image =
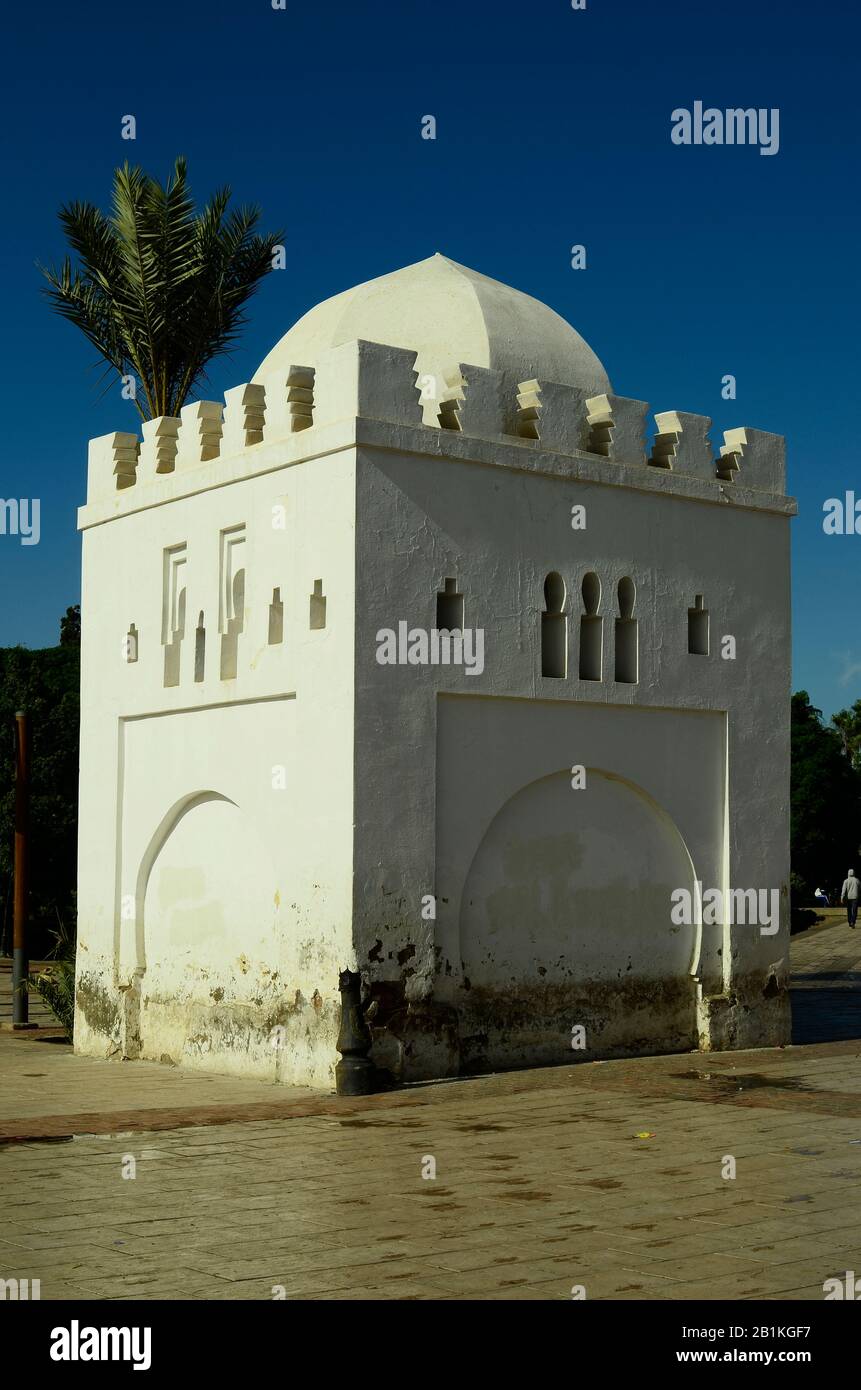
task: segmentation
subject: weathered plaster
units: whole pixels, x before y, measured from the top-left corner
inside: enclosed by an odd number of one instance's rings
[[[706,418],[662,410],[651,442],[645,402],[618,398],[589,346],[544,305],[437,257],[320,305],[283,338],[250,384],[227,393],[227,410],[207,402],[135,436],[114,434],[92,442],[84,530],[78,1050],[326,1086],[334,1075],[339,970],[359,967],[379,1009],[373,1023],[375,1060],[403,1079],[646,1051],[761,1045],[787,1038],[789,522],[782,440],[753,430],[732,431],[712,450]],[[465,625],[485,632],[484,671],[377,663],[377,633],[402,621],[429,631],[447,578],[464,594]],[[672,927],[668,892],[697,883],[780,890],[780,930],[765,937],[753,926]],[[563,679],[540,674],[544,580],[552,570],[564,583],[568,665]],[[602,680],[579,679],[580,590],[587,572],[599,576],[605,648]],[[620,582],[633,581],[638,635],[637,682],[616,681],[612,662]],[[687,613],[702,594],[712,623],[709,655],[687,652]],[[586,767],[586,789],[568,787],[571,766]],[[573,1026],[585,1028],[587,1050],[571,1052]],[[722,635],[735,637],[736,659],[721,659]],[[571,528],[573,507],[585,508],[585,529]]]

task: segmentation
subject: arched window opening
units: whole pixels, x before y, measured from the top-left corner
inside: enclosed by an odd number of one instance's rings
[[[638,683],[638,621],[633,616],[636,594],[635,586],[632,579],[625,577],[620,580],[618,587],[619,616],[615,622],[615,681],[622,683]]]
[[[238,649],[239,639],[244,630],[245,604],[245,570],[242,568],[237,570],[233,576],[229,597],[230,605],[227,615],[226,631],[222,637],[221,649],[220,678],[226,680],[236,678],[238,666]]]
[[[603,619],[598,613],[601,596],[601,585],[597,574],[590,572],[584,576],[581,588],[584,609],[584,613],[580,621],[579,674],[581,680],[601,681],[602,677],[603,661]]]
[[[564,581],[557,572],[550,572],[544,582],[544,594],[545,610],[541,616],[541,676],[553,678],[564,678],[567,674],[567,616],[564,611],[566,594]]]

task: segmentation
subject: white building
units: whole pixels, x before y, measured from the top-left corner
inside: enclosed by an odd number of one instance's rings
[[[317,305],[273,348],[252,383],[144,426],[143,437],[115,433],[91,442],[83,534],[83,645],[77,1050],[327,1086],[337,1060],[338,970],[358,967],[377,1001],[374,1059],[407,1078],[618,1054],[775,1044],[788,1038],[789,517],[782,438],[750,429],[729,431],[715,460],[707,418],[667,411],[648,429],[646,403],[615,396],[599,359],[568,324],[537,301],[437,255]],[[779,921],[730,922],[729,889],[777,894]],[[463,664],[432,664],[435,628],[467,633]],[[725,907],[679,921],[680,889],[696,904],[719,888]]]

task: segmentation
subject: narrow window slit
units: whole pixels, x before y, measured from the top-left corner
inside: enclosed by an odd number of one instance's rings
[[[633,615],[636,593],[635,586],[632,580],[626,577],[620,580],[618,587],[619,616],[615,623],[615,680],[620,683],[638,683],[638,621]]]
[[[311,630],[321,630],[326,628],[327,600],[323,592],[323,579],[314,580],[314,588],[310,598],[309,624]]]
[[[239,639],[244,629],[245,569],[239,569],[233,575],[226,632],[222,636],[221,646],[220,677],[223,680],[235,679],[238,668],[238,653]]]
[[[438,630],[463,631],[464,625],[464,595],[457,590],[457,578],[445,578],[443,591],[437,593],[436,600],[436,626]]]
[[[585,611],[580,621],[579,675],[581,680],[601,681],[603,669],[603,618],[598,613],[601,596],[601,585],[597,574],[590,572],[584,576],[581,592]]]
[[[541,676],[553,678],[564,678],[567,674],[567,616],[564,611],[566,594],[564,581],[557,572],[550,572],[544,582],[545,611],[541,614]]]
[[[205,650],[206,636],[204,622],[204,613],[201,609],[195,633],[194,678],[195,684],[204,681],[205,669]]]
[[[696,595],[693,607],[688,609],[688,653],[709,656],[710,627],[709,612],[704,607],[703,595]]]
[[[178,686],[180,682],[182,645],[185,636],[186,614],[186,589],[185,585],[187,558],[187,546],[183,544],[165,549],[163,560],[162,629],[162,643],[164,650],[164,671],[163,684],[165,688]]]
[[[276,586],[273,590],[272,600],[269,606],[268,645],[280,644],[283,640],[283,605],[280,588]]]

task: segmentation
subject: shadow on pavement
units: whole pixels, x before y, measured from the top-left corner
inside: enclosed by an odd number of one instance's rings
[[[831,911],[819,917],[817,926],[791,938],[791,975],[792,1043],[802,1045],[833,1041],[861,1040],[861,928],[853,931],[839,913]]]

